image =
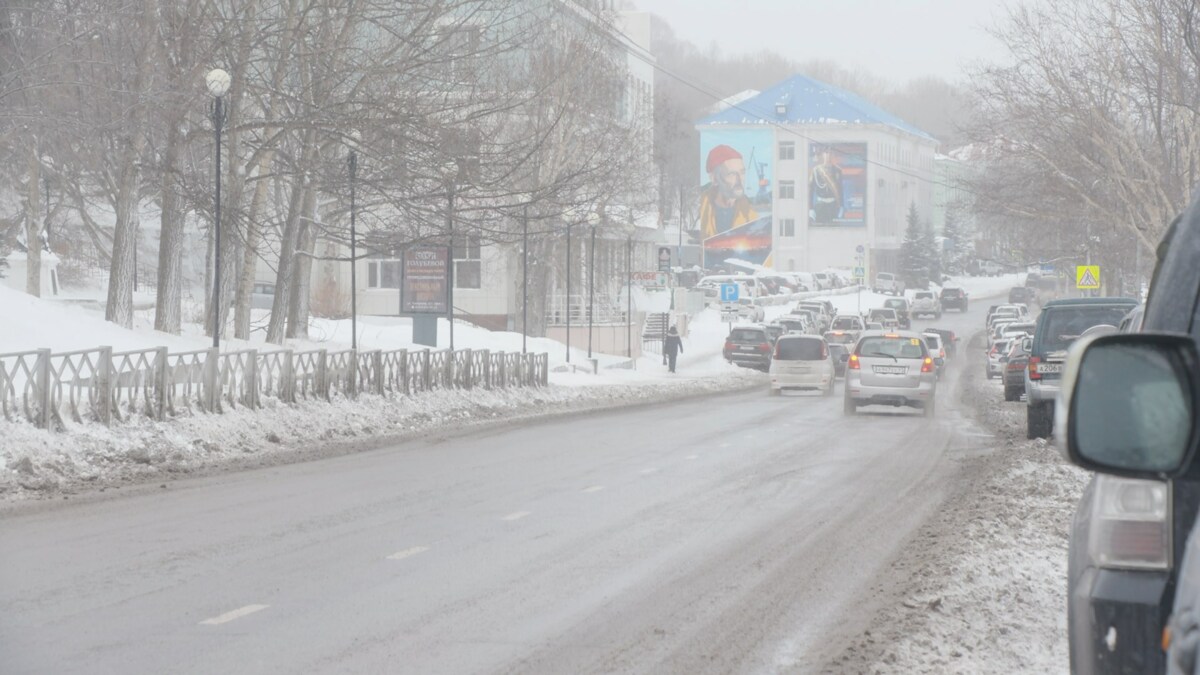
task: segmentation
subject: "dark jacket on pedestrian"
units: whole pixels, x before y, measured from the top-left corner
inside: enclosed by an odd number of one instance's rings
[[[679,335],[673,329],[670,334],[666,337],[663,348],[666,355],[671,356],[683,353],[682,341]]]

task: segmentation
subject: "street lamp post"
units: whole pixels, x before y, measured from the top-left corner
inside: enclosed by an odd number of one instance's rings
[[[214,127],[215,139],[215,200],[214,223],[214,280],[212,300],[212,312],[213,348],[219,348],[221,328],[221,204],[221,141],[222,129],[226,114],[223,104],[223,97],[230,87],[231,77],[225,70],[218,68],[208,72],[205,79],[208,92],[213,98],[210,115]]]
[[[356,266],[357,261],[356,250],[356,208],[357,142],[359,138],[357,132],[351,132],[351,139],[354,144],[350,149],[348,160],[350,191],[350,240],[351,284],[352,336],[352,350],[357,351],[357,299]]]
[[[527,342],[528,332],[527,328],[528,314],[527,310],[528,290],[528,205],[523,208],[522,223],[522,354],[527,353]]]
[[[628,236],[627,241],[626,270],[627,300],[627,358],[632,358],[632,236]]]
[[[571,234],[572,224],[569,217],[566,226],[566,289],[565,293],[566,331],[566,362],[569,364],[571,360],[571,250]]]
[[[596,219],[594,215],[591,219],[591,241],[589,251],[589,295],[588,318],[588,358],[591,359],[593,354],[594,299],[595,293],[595,259],[596,237]]]

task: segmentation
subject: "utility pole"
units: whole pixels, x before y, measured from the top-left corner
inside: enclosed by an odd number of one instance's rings
[[[528,335],[527,326],[528,313],[527,315],[528,267],[528,206],[523,207],[522,227],[523,231],[522,236],[523,239],[522,252],[523,259],[522,264],[522,353],[527,353],[527,339]]]
[[[571,235],[572,223],[568,218],[566,229],[566,289],[565,293],[566,335],[566,362],[569,364],[571,360],[571,260],[572,256],[571,245]]]
[[[348,162],[350,185],[350,236],[351,288],[352,330],[352,350],[357,351],[357,298],[356,265],[357,261],[356,252],[356,215],[355,211],[356,203],[355,185],[357,170],[357,151],[353,149],[349,153]]]
[[[593,354],[593,332],[594,320],[595,266],[596,226],[592,223],[591,230],[591,242],[589,252],[589,296],[588,319],[588,358],[591,359]]]
[[[454,229],[454,220],[455,180],[451,179],[448,184],[448,200],[447,219],[448,241],[448,295],[449,299],[447,308],[449,321],[449,349],[454,352],[454,294],[455,272]]]
[[[632,236],[628,236],[627,241],[626,272],[627,298],[627,358],[632,358],[632,256]]]

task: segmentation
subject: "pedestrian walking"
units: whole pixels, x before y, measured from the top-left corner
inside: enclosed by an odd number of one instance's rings
[[[668,360],[669,372],[676,373],[676,366],[677,356],[683,352],[682,342],[676,327],[672,326],[669,330],[668,334],[664,342],[663,351]]]

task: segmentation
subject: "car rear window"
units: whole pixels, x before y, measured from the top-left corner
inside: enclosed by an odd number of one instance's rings
[[[1130,309],[1128,305],[1110,306],[1099,305],[1082,307],[1056,307],[1044,311],[1044,318],[1037,332],[1038,350],[1042,353],[1046,353],[1065,350],[1087,329],[1100,325],[1109,325],[1117,327]]]
[[[761,330],[741,329],[734,329],[730,335],[730,339],[735,342],[762,342],[766,341],[766,337],[765,332]]]
[[[931,299],[935,296],[930,292],[919,292],[914,295],[915,299]]]
[[[961,289],[953,288],[947,288],[942,290],[941,295],[943,298],[952,297],[950,298],[960,297],[962,293]]]
[[[939,349],[940,347],[939,338],[935,336],[926,336],[925,338],[926,344],[929,349]]]
[[[873,319],[881,317],[891,319],[896,318],[895,310],[891,309],[872,309],[869,316]]]
[[[841,318],[835,320],[832,325],[832,328],[839,330],[852,329],[861,328],[862,322],[852,318]]]
[[[855,340],[853,335],[848,333],[841,333],[841,334],[830,332],[824,335],[824,337],[829,344],[852,344]]]
[[[877,336],[865,338],[858,344],[857,353],[861,356],[866,357],[879,356],[916,359],[923,358],[926,354],[926,348],[920,339],[914,338]]]
[[[903,309],[906,304],[904,300],[898,299],[890,299],[884,302],[884,306],[889,308],[898,309]]]
[[[824,350],[821,341],[813,339],[794,339],[781,339],[777,344],[775,358],[779,360],[824,360]]]

